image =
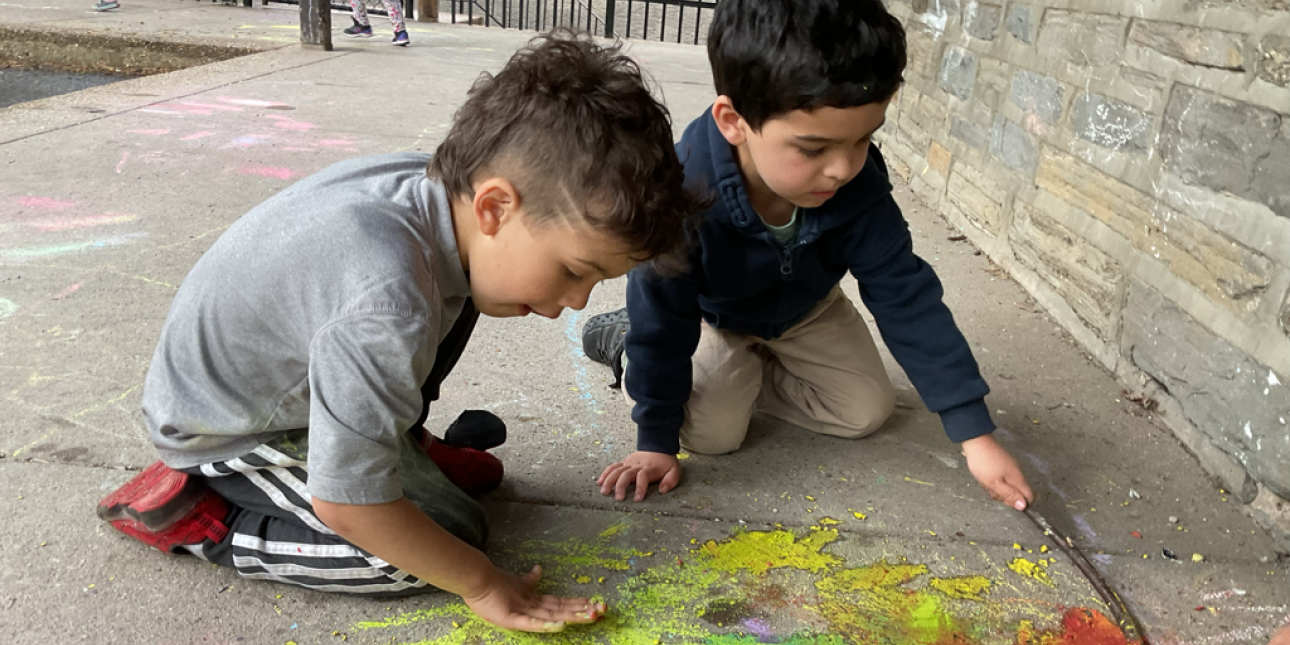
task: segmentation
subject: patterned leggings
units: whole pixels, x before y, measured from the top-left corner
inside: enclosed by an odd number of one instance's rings
[[[391,22],[394,33],[405,31],[405,24],[403,16],[401,0],[382,0]],[[352,11],[352,16],[355,21],[364,26],[370,26],[370,22],[367,15],[367,11],[363,0],[349,0]]]

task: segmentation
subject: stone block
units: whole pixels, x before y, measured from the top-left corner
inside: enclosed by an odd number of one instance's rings
[[[951,119],[950,135],[973,148],[985,150],[989,143],[989,131],[983,126],[960,118],[956,116]]]
[[[1010,7],[1006,20],[1006,28],[1015,38],[1024,43],[1029,44],[1033,42],[1033,32],[1032,9],[1027,5],[1016,4]]]
[[[1282,129],[1282,121],[1288,117],[1271,110],[1184,85],[1175,85],[1165,109],[1159,143],[1159,151],[1167,169],[1189,184],[1208,188],[1265,204],[1278,215],[1290,217],[1290,165],[1290,139]]]
[[[929,26],[917,21],[909,21],[906,25],[906,35],[907,57],[910,76],[929,77],[933,74],[934,66],[939,59],[939,43],[935,33]]]
[[[959,164],[950,172],[946,196],[946,207],[958,210],[964,217],[991,234],[998,235],[1003,227],[1003,206],[1007,196],[1006,190],[967,164]]]
[[[1085,324],[1097,332],[1103,340],[1115,340],[1125,272],[1122,265],[1046,214],[1019,201],[1015,201],[1013,221],[1008,232],[1012,249],[1019,261],[1040,276],[1066,301]]]
[[[1280,36],[1265,36],[1259,44],[1259,58],[1258,77],[1268,82],[1281,87],[1290,87],[1290,37]]]
[[[948,177],[952,155],[950,151],[933,140],[930,145],[926,156],[928,165],[931,169],[936,171],[943,177]]]
[[[1240,34],[1165,22],[1135,19],[1131,26],[1128,38],[1131,43],[1157,51],[1165,55],[1194,65],[1238,71],[1244,70],[1244,58],[1242,52],[1242,38]]]
[[[998,158],[1007,166],[1015,171],[1031,176],[1035,171],[1036,157],[1036,144],[1032,136],[1019,126],[1001,116],[996,116],[991,135],[991,153]]]
[[[1276,267],[1269,258],[1230,239],[1188,216],[1172,210],[1154,198],[1127,185],[1068,154],[1046,147],[1038,165],[1036,184],[1071,205],[1083,210],[1104,223],[1140,251],[1163,263],[1176,276],[1192,285],[1209,298],[1248,320],[1252,319],[1274,277]],[[1129,258],[1117,258],[1126,264]]]
[[[1003,99],[1007,96],[1012,71],[1012,66],[1004,61],[986,56],[979,60],[976,86],[973,99],[990,109],[992,113],[1000,106]]]
[[[1274,538],[1283,550],[1290,551],[1290,500],[1277,496],[1265,487],[1260,487],[1257,496],[1250,504],[1251,509],[1256,520],[1271,532]]]
[[[1150,111],[1156,111],[1164,102],[1163,98],[1166,90],[1170,86],[1170,81],[1154,74],[1125,65],[1121,65],[1119,71],[1120,78],[1131,87],[1135,104]]]
[[[1038,50],[1082,66],[1101,66],[1119,62],[1123,56],[1124,37],[1128,19],[1109,15],[1050,9],[1045,12],[1038,39]]]
[[[1013,74],[1010,100],[1024,112],[1038,116],[1044,123],[1053,124],[1060,120],[1063,108],[1063,89],[1059,82],[1054,78],[1026,70],[1019,70]]]
[[[977,68],[977,55],[960,47],[951,47],[946,50],[942,62],[939,77],[939,83],[942,90],[953,96],[965,101],[970,97],[975,83]]]
[[[1180,404],[1187,418],[1221,449],[1234,457],[1255,478],[1275,494],[1290,497],[1290,424],[1290,390],[1276,373],[1203,326],[1155,290],[1135,280],[1130,283],[1128,302],[1123,318],[1126,353],[1137,366],[1162,384]]]
[[[911,118],[924,132],[933,133],[939,131],[943,126],[947,118],[948,112],[948,106],[929,95],[922,95],[916,105],[912,105],[903,112],[904,116]],[[924,145],[914,149],[925,149]]]
[[[1152,137],[1152,120],[1151,116],[1124,103],[1096,94],[1083,94],[1076,98],[1071,111],[1071,127],[1077,136],[1093,143],[1113,150],[1138,153],[1149,149]]]
[[[997,36],[999,26],[1002,20],[1002,9],[1000,5],[972,2],[967,5],[963,18],[965,30],[973,37],[986,41],[993,41]]]

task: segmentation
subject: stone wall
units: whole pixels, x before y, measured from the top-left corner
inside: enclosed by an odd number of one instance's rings
[[[913,188],[1025,286],[1091,354],[1132,388],[1161,400],[1163,418],[1234,495],[1258,508],[1276,508],[1275,497],[1290,498],[1290,166],[1290,0],[1031,0],[983,2],[968,0],[888,0],[890,10],[906,24],[910,57],[906,84],[892,105],[879,140],[896,172],[909,179]]]

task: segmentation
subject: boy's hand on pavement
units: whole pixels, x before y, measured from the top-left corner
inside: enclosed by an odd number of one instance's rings
[[[605,603],[593,602],[586,598],[564,598],[536,593],[535,588],[541,576],[541,566],[536,566],[528,573],[521,577],[496,568],[489,577],[487,585],[479,595],[463,598],[466,604],[479,616],[490,623],[506,629],[534,632],[561,632],[568,623],[591,623],[599,619],[605,612]]]
[[[635,501],[641,501],[646,497],[650,482],[659,481],[658,490],[660,494],[665,494],[679,485],[681,474],[680,462],[675,455],[643,451],[637,451],[624,459],[607,467],[596,481],[600,485],[602,495],[609,495],[612,491],[617,501],[623,501],[626,497],[628,488],[635,483]]]
[[[1286,625],[1277,630],[1273,635],[1268,645],[1290,645],[1290,625]]]
[[[969,470],[993,499],[1003,502],[1019,511],[1023,510],[1034,500],[1034,495],[1018,465],[1005,448],[998,444],[991,435],[987,434],[964,441],[961,445]]]

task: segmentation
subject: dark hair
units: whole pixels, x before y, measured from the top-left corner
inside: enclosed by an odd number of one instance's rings
[[[683,189],[684,172],[673,146],[668,110],[652,96],[637,64],[621,52],[621,44],[601,45],[587,35],[564,30],[534,38],[495,75],[484,74],[474,83],[463,106],[455,114],[452,128],[429,163],[428,174],[441,179],[452,197],[473,195],[473,180],[487,174],[505,178],[516,185],[531,220],[542,224],[575,212],[593,227],[624,243],[637,259],[677,260],[685,247],[687,233],[706,204]]]
[[[766,121],[795,110],[811,110],[821,107],[849,108],[888,100],[901,87],[906,61],[906,44],[903,26],[884,7],[880,0],[720,0],[715,8],[706,43],[718,95],[729,96],[735,109],[754,130],[759,130]]]

